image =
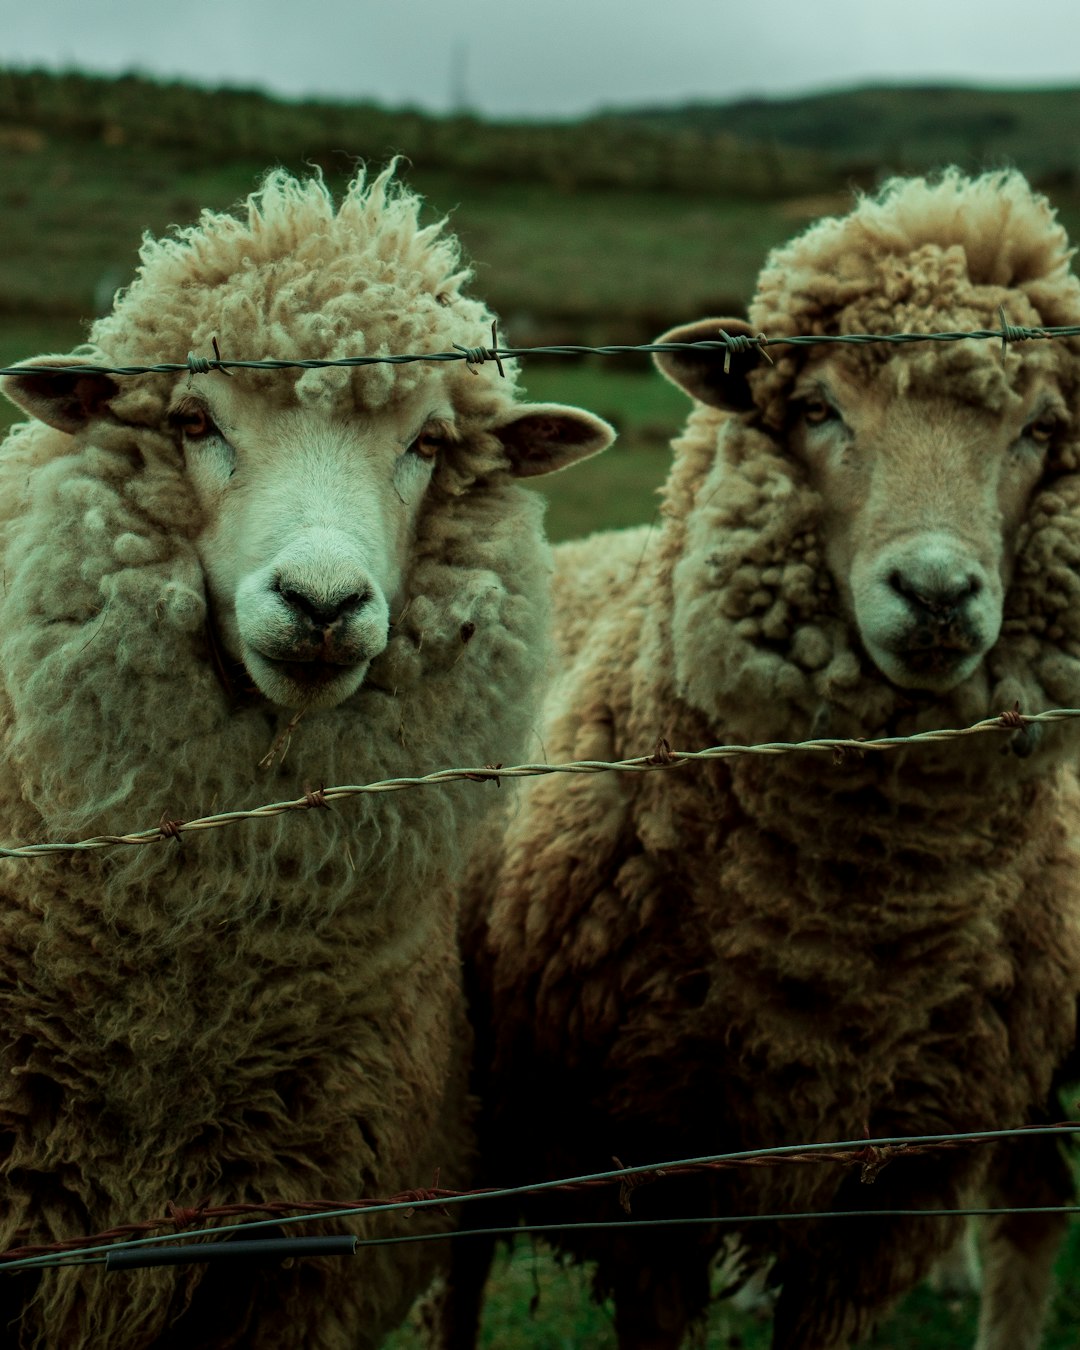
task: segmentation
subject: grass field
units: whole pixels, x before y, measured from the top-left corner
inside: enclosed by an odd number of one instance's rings
[[[481,1329],[480,1350],[617,1350],[611,1306],[592,1300],[588,1269],[558,1262],[546,1246],[522,1236],[510,1251],[504,1251],[495,1263]],[[942,1296],[925,1284],[912,1292],[866,1344],[874,1350],[970,1350],[974,1346],[978,1307],[976,1295]],[[742,1312],[721,1301],[712,1307],[705,1327],[699,1328],[694,1350],[769,1350],[770,1326],[766,1309]],[[1075,1350],[1080,1341],[1080,1292],[1075,1273],[1080,1266],[1080,1230],[1074,1227],[1058,1265],[1058,1289],[1042,1350]],[[387,1342],[387,1350],[427,1350],[421,1331],[406,1325]]]
[[[526,184],[464,186],[443,172],[402,169],[426,199],[432,218],[448,214],[476,270],[475,287],[504,319],[504,335],[523,345],[537,340],[646,341],[674,322],[711,313],[742,311],[766,250],[788,236],[800,221],[798,203],[750,203],[736,199],[686,202],[666,193],[584,190],[571,194]],[[255,187],[273,157],[215,167],[144,157],[128,146],[44,144],[35,149],[14,149],[0,138],[0,210],[4,215],[5,247],[0,258],[0,312],[13,316],[93,317],[102,283],[118,284],[133,275],[141,232],[164,233],[170,225],[192,223],[203,206],[226,210]],[[485,335],[462,335],[467,346]]]

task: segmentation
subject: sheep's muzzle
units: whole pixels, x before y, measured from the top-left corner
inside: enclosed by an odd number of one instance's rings
[[[371,660],[384,650],[388,639],[388,608],[380,588],[367,571],[339,569],[337,584],[317,583],[279,566],[247,589],[238,608],[240,655],[252,679],[266,696],[285,706],[331,705],[360,687]]]
[[[890,680],[902,687],[942,691],[967,678],[996,639],[1001,623],[1001,589],[999,580],[960,539],[937,531],[900,540],[879,553],[871,567],[860,571],[853,588],[856,617],[862,640],[873,660]]]

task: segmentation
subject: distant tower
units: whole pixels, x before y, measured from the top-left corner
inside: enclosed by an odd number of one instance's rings
[[[449,94],[449,110],[452,115],[465,115],[472,112],[467,83],[468,46],[464,40],[459,40],[455,45],[451,55],[450,87]]]

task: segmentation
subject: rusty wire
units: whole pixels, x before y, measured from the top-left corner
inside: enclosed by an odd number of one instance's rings
[[[796,742],[774,742],[751,745],[722,745],[696,750],[674,750],[661,738],[651,754],[617,761],[574,761],[560,764],[531,763],[443,769],[423,775],[392,778],[363,784],[325,787],[297,798],[183,820],[162,818],[156,826],[128,833],[98,835],[78,841],[20,844],[0,847],[0,858],[29,858],[68,853],[94,851],[123,846],[146,846],[166,840],[180,841],[183,835],[301,811],[326,808],[333,802],[359,796],[443,785],[455,781],[482,782],[560,774],[637,773],[671,769],[688,764],[750,756],[780,756],[798,753],[829,753],[836,763],[870,753],[991,733],[1023,734],[1028,726],[1080,718],[1080,709],[1051,709],[1030,716],[1013,709],[963,728],[931,730],[910,735],[870,739],[822,738]]]
[[[418,1210],[433,1208],[445,1213],[451,1205],[480,1201],[498,1201],[545,1193],[570,1193],[617,1184],[627,1220],[600,1224],[552,1224],[541,1227],[528,1226],[528,1231],[563,1231],[576,1227],[623,1227],[647,1222],[630,1217],[630,1193],[642,1185],[665,1178],[740,1168],[829,1163],[859,1168],[863,1182],[871,1185],[884,1167],[899,1159],[977,1144],[1031,1136],[1067,1136],[1080,1133],[1080,1121],[953,1134],[878,1137],[748,1150],[625,1167],[573,1177],[509,1187],[456,1190],[433,1187],[409,1190],[388,1198],[347,1202],[274,1202],[185,1207],[169,1205],[166,1216],[125,1224],[97,1234],[39,1246],[14,1248],[0,1254],[0,1272],[62,1264],[80,1264],[103,1260],[109,1251],[252,1231],[291,1224],[390,1213],[411,1217]],[[735,1223],[752,1221],[886,1216],[893,1211],[862,1210],[790,1214],[711,1216],[698,1219],[654,1220],[658,1223]],[[915,1210],[909,1213],[922,1216],[970,1213],[1078,1212],[1080,1206],[975,1209],[961,1211]],[[236,1216],[246,1213],[273,1214],[273,1218],[177,1232],[204,1219]],[[360,1239],[359,1246],[454,1237],[452,1232]],[[498,1232],[527,1231],[516,1226]],[[171,1231],[155,1235],[152,1230],[164,1228]],[[483,1231],[467,1229],[465,1235]]]

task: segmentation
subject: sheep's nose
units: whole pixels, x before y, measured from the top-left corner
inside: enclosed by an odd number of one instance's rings
[[[948,575],[928,575],[920,577],[895,569],[889,574],[888,583],[905,601],[925,617],[938,622],[946,622],[955,616],[962,606],[979,594],[983,585],[981,578],[972,571],[961,571]]]
[[[279,578],[274,585],[282,599],[294,612],[315,627],[325,629],[358,611],[373,598],[370,588],[364,587],[344,594],[332,595],[318,595]]]

